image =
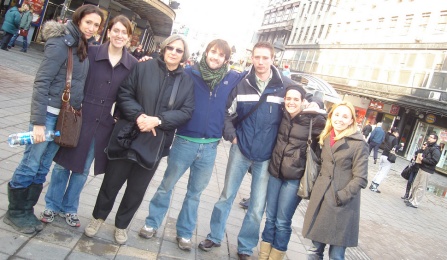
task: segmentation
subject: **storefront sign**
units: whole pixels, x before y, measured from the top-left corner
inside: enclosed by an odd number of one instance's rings
[[[384,107],[384,103],[383,102],[375,101],[371,101],[370,106],[369,104],[369,109],[375,110],[378,111],[382,111],[383,107]]]
[[[390,109],[390,114],[394,115],[398,115],[400,107],[396,105],[392,105]]]
[[[445,130],[443,131],[441,131],[439,135],[439,137],[441,140],[442,141],[447,142],[447,131]]]
[[[48,0],[25,0],[24,2],[30,5],[30,9],[34,10],[33,11],[32,26],[36,26],[36,27],[40,26],[42,22],[42,18],[44,14],[45,10]]]
[[[435,122],[436,120],[436,116],[432,114],[428,114],[425,116],[425,120],[426,122],[431,124]]]

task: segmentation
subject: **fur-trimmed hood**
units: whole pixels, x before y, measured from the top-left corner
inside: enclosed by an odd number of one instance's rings
[[[51,38],[62,37],[63,35],[65,44],[68,46],[76,47],[77,46],[81,36],[82,35],[78,27],[75,26],[72,21],[69,21],[65,24],[61,24],[55,21],[47,21],[43,27],[42,32],[42,40],[46,41]]]

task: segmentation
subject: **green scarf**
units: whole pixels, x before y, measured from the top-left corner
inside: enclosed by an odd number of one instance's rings
[[[207,64],[206,61],[206,57],[207,56],[203,55],[199,63],[199,69],[201,73],[202,77],[206,84],[210,87],[211,91],[212,91],[217,84],[224,78],[228,71],[228,66],[229,65],[225,64],[220,68],[216,70],[211,70]]]

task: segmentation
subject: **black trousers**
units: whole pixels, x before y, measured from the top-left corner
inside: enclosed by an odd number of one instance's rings
[[[13,34],[6,32],[5,33],[2,39],[1,44],[1,49],[6,50],[7,48],[7,46],[13,36]]]
[[[108,216],[112,209],[117,195],[124,183],[127,181],[127,186],[115,218],[115,226],[120,229],[126,229],[130,223],[134,215],[140,206],[148,186],[160,162],[159,160],[153,170],[148,170],[133,162],[125,160],[114,160],[108,162],[108,165],[105,174],[96,202],[93,213],[93,217],[96,219],[101,219],[105,220]]]

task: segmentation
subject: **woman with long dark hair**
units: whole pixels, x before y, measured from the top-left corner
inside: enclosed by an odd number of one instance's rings
[[[87,39],[93,36],[99,29],[103,21],[103,13],[97,6],[89,5],[83,5],[74,12],[71,20],[64,25],[54,21],[46,22],[41,33],[46,41],[43,59],[37,72],[34,83],[31,107],[30,129],[33,133],[34,143],[26,146],[22,160],[16,169],[11,180],[8,185],[8,197],[9,201],[8,210],[4,218],[4,222],[10,225],[19,232],[30,234],[43,229],[43,225],[34,214],[34,206],[37,202],[41,192],[54,156],[60,147],[56,143],[45,141],[45,130],[54,130],[62,102],[62,95],[66,80],[67,69],[68,49],[73,47],[73,67],[71,87],[70,105],[75,109],[80,109],[83,98],[83,91],[88,70],[89,64],[87,57],[88,46]]]

